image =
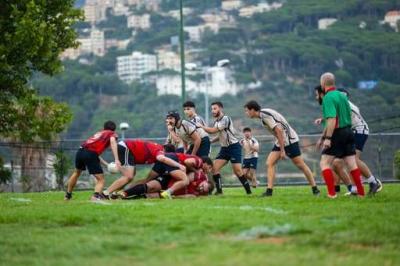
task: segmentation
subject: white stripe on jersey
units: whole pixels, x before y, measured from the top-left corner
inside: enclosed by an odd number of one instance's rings
[[[219,130],[217,134],[218,134],[219,141],[221,146],[223,147],[227,147],[228,146],[239,142],[239,138],[237,136],[237,132],[233,126],[233,122],[229,116],[224,115],[220,118],[214,121],[214,128],[216,128]]]

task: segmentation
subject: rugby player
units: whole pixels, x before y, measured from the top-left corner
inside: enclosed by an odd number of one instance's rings
[[[256,188],[259,183],[256,177],[256,172],[258,159],[259,145],[259,144],[256,138],[252,136],[251,128],[247,127],[242,130],[244,131],[243,132],[244,138],[241,139],[240,142],[245,154],[244,155],[243,163],[242,167],[244,174],[248,180],[251,180],[253,188]]]

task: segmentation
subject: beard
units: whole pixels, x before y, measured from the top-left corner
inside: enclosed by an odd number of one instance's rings
[[[216,113],[212,113],[213,117],[219,117],[220,116],[220,112],[219,111]]]
[[[322,97],[318,97],[318,101],[319,105],[322,105],[322,101],[323,101]]]

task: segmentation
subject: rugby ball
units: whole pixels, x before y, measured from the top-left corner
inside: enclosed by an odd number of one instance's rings
[[[119,172],[117,168],[115,163],[113,162],[112,162],[108,164],[107,167],[108,172],[113,173],[117,173]]]

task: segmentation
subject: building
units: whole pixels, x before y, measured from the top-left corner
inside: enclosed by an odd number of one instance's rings
[[[325,30],[330,26],[334,24],[337,20],[336,18],[323,18],[318,20],[318,29],[321,30]]]
[[[146,10],[150,11],[157,12],[160,10],[160,6],[161,0],[127,0],[127,4],[130,6],[135,6],[137,10],[138,9],[144,8]]]
[[[180,57],[177,53],[170,51],[163,50],[159,50],[157,53],[158,63],[158,69],[160,70],[167,69],[171,69],[176,71],[180,71],[181,69],[181,64]]]
[[[180,10],[170,10],[166,15],[170,16],[178,20],[180,19]],[[193,13],[193,9],[191,8],[184,7],[182,10],[183,14],[183,16],[187,16]]]
[[[270,11],[281,8],[282,7],[282,3],[276,2],[271,3],[273,4],[265,3],[260,3],[256,5],[254,5],[243,7],[239,9],[239,16],[244,17],[250,17],[257,13],[269,12]]]
[[[144,14],[142,15],[130,15],[127,19],[127,26],[128,28],[143,29],[148,29],[151,27],[150,14]]]
[[[85,21],[93,24],[97,23],[106,19],[106,10],[108,6],[108,3],[104,3],[101,1],[91,0],[87,0],[85,4],[83,9],[84,11]]]
[[[131,40],[131,39],[122,40],[114,39],[106,39],[105,42],[105,48],[106,50],[112,48],[117,48],[119,50],[124,50],[126,49],[128,45]]]
[[[390,11],[386,13],[384,20],[385,23],[387,23],[393,28],[397,31],[398,31],[398,29],[397,24],[400,19],[400,11]]]
[[[195,26],[185,26],[183,30],[189,34],[189,38],[191,42],[200,42],[202,37],[202,35],[206,29],[208,29],[215,33],[217,33],[219,30],[219,23],[206,23],[208,24],[203,24]]]
[[[139,80],[143,74],[149,72],[157,70],[157,59],[155,55],[148,54],[144,54],[140,52],[135,51],[131,55],[123,56],[118,56],[116,66],[118,75],[121,80],[127,83],[130,83],[135,80]]]
[[[242,1],[240,0],[223,0],[221,6],[222,10],[229,11],[235,10],[239,9],[242,5]]]
[[[172,94],[175,95],[181,95],[182,90],[181,87],[181,76],[179,75],[161,75],[156,78],[156,82],[155,83],[157,90],[158,95]],[[199,91],[199,84],[187,78],[185,81],[185,87],[186,91],[190,92]]]

